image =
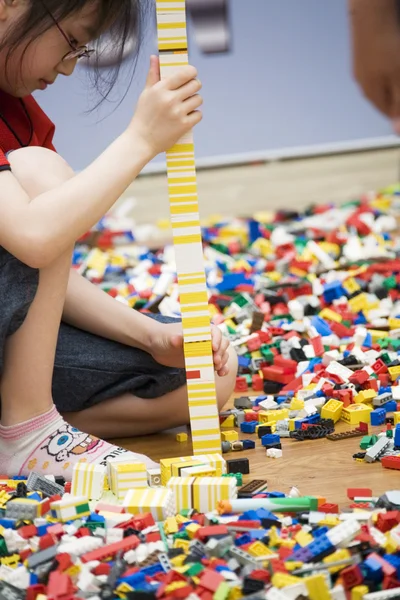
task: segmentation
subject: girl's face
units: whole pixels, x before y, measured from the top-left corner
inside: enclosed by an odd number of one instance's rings
[[[75,47],[83,46],[93,39],[93,25],[95,21],[96,1],[89,1],[83,10],[70,16],[64,20],[53,25],[44,33],[27,46],[29,40],[23,40],[7,62],[7,49],[0,53],[0,89],[16,97],[24,97],[36,90],[43,90],[54,82],[59,74],[67,76],[72,74],[77,63],[77,59],[62,60],[72,49],[71,45]],[[9,27],[13,27],[28,9],[31,0],[0,0],[0,40],[8,32]]]

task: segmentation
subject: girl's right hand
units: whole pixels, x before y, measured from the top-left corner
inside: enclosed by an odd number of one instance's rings
[[[201,84],[197,79],[197,70],[191,66],[183,66],[168,78],[161,80],[159,62],[158,57],[152,56],[146,86],[139,99],[134,117],[128,129],[131,135],[142,140],[147,147],[152,157],[171,148],[181,137],[201,121],[203,115],[198,109],[203,103],[202,97],[198,93],[201,88]]]

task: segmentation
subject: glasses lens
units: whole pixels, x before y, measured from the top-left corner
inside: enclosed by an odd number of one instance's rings
[[[94,53],[94,49],[88,49],[85,47],[81,47],[68,53],[63,59],[64,61],[88,58]]]

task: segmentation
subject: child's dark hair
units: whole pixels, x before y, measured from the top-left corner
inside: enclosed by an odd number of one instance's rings
[[[90,59],[95,86],[102,96],[99,103],[108,98],[116,83],[123,59],[127,42],[133,37],[136,41],[136,50],[138,50],[142,38],[143,6],[147,0],[29,0],[30,4],[24,16],[0,44],[0,51],[7,48],[7,61],[17,48],[26,40],[26,47],[24,52],[35,39],[54,26],[54,21],[51,16],[59,22],[82,10],[88,4],[92,3],[96,5],[96,20],[94,24],[95,32],[93,48],[98,46],[104,33],[109,33],[108,42],[113,44],[113,54],[116,59],[113,69],[101,70],[100,57],[98,52]]]

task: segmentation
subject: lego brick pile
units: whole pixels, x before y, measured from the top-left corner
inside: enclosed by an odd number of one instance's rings
[[[219,454],[161,460],[160,472],[146,471],[144,464],[123,462],[122,457],[109,460],[106,467],[82,464],[75,465],[72,482],[31,473],[28,479],[0,480],[0,598],[18,600],[143,599],[235,600],[241,598],[256,600],[372,600],[400,598],[400,492],[388,492],[379,498],[373,497],[371,489],[348,489],[349,509],[340,513],[337,505],[329,503],[325,498],[301,497],[298,489],[292,488],[288,495],[268,490],[266,481],[253,481],[238,489],[239,474],[226,474],[227,464]],[[143,474],[149,485],[143,483]]]
[[[213,219],[203,227],[204,255],[210,298],[210,310],[213,320],[231,340],[239,356],[239,370],[235,391],[247,395],[235,402],[235,409],[222,413],[223,452],[253,448],[257,445],[253,439],[240,440],[232,427],[239,427],[243,433],[258,433],[269,457],[281,457],[281,437],[289,437],[299,440],[327,437],[330,441],[361,436],[361,452],[355,452],[355,458],[371,462],[380,459],[384,467],[400,469],[400,387],[397,382],[400,375],[400,291],[400,248],[396,217],[400,203],[398,188],[394,187],[339,207],[321,204],[302,213],[284,211],[258,214],[251,218],[226,221]],[[125,246],[135,239],[135,230],[126,222],[107,216],[98,226],[96,247],[85,246],[85,240],[76,248],[74,260],[79,271],[116,298],[140,311],[180,317],[178,284],[176,279],[173,246],[167,246],[153,252],[140,244]],[[353,428],[335,433],[334,428],[339,420]],[[384,427],[378,435],[369,435],[368,424]],[[144,232],[136,231],[141,239]]]

